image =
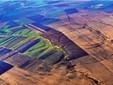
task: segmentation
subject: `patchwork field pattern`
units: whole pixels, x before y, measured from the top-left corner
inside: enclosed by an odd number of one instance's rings
[[[113,42],[112,38],[113,36],[112,32],[113,22],[113,4],[110,2],[91,1],[81,2],[74,0],[70,1],[64,0],[48,1],[50,0],[34,1],[21,0],[19,1],[6,1],[0,2],[0,79],[0,83],[5,81],[12,85],[38,85],[36,79],[40,79],[38,77],[40,70],[46,72],[50,72],[52,68],[50,67],[57,64],[65,62],[70,62],[78,67],[77,70],[84,73],[84,74],[89,76],[88,78],[92,79],[96,83],[102,82],[100,83],[106,82],[106,85],[113,85],[113,64],[112,57],[113,53],[112,48],[113,48],[112,44]],[[23,82],[23,78],[25,78],[25,82]],[[102,85],[100,84],[93,84],[96,85]],[[12,80],[9,80],[11,76]],[[47,85],[52,85],[51,83]],[[29,81],[26,80],[29,79]]]

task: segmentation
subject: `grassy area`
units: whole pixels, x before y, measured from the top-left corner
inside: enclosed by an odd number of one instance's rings
[[[8,42],[9,42],[17,37],[12,37],[0,43],[0,47],[1,46],[7,43]]]
[[[41,54],[39,53],[45,50],[51,46],[51,44],[52,43],[48,42],[49,41],[42,38],[39,38],[42,40],[40,42],[31,48],[27,51],[26,50],[25,54],[32,56],[37,57],[36,54]],[[35,55],[36,56],[34,56],[34,55]]]
[[[26,39],[24,39],[24,40],[19,42],[19,43],[15,45],[10,49],[14,50],[18,49],[20,46],[26,43],[32,39],[35,39],[40,38],[39,34],[34,32],[27,29],[24,30],[16,32],[16,34],[22,37],[26,37]]]
[[[34,58],[39,58],[43,56],[45,56],[50,52],[54,50],[55,52],[55,53],[47,57],[48,60],[50,60],[56,57],[59,57],[63,55],[61,54],[65,54],[63,50],[57,46],[52,45],[51,42],[46,39],[42,38],[41,37],[41,41],[37,44],[25,52],[24,54],[28,55]],[[64,55],[64,57],[65,57],[65,56]]]

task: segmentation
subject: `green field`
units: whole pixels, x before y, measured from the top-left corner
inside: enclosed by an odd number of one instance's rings
[[[24,54],[29,56],[30,57],[34,59],[35,58],[43,58],[48,60],[54,63],[56,61],[59,59],[60,59],[60,58],[63,54],[65,58],[65,52],[59,47],[52,44],[51,43],[48,39],[43,38],[40,34],[32,31],[28,29],[24,29],[14,32],[14,33],[10,31],[12,30],[6,28],[6,27],[1,30],[4,32],[12,35],[16,35],[17,36],[12,36],[8,38],[2,38],[0,41],[0,46],[5,46],[7,48],[15,51],[16,50],[18,51],[19,48],[24,45],[28,42],[33,40],[40,39],[40,43],[39,41],[37,44],[30,48],[26,51],[25,50]],[[15,29],[14,27],[13,29]]]

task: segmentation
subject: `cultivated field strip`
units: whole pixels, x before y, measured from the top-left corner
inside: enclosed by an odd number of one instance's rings
[[[54,24],[52,25],[48,25],[51,27],[55,29],[56,30],[58,30],[63,33],[75,43],[86,51],[90,56],[96,60],[97,61],[92,62],[88,64],[85,64],[83,63],[84,61],[81,62],[81,65],[87,69],[87,71],[92,72],[90,73],[96,77],[94,78],[96,78],[102,82],[107,82],[107,85],[112,85],[113,83],[112,84],[113,74],[113,66],[112,62],[113,63],[112,59],[113,47],[110,40],[112,40],[107,38],[106,39],[106,34],[103,33],[103,29],[101,33],[101,29],[97,30],[99,29],[88,28],[87,30],[87,28],[76,30],[71,31],[66,25],[64,26],[58,26],[60,27],[56,26],[59,24]],[[60,29],[60,28],[64,28],[65,29]],[[110,36],[108,33],[107,36]],[[63,25],[65,23],[64,21]],[[75,28],[73,27],[72,27],[73,29]],[[69,25],[68,23],[67,25]],[[79,61],[78,63],[80,63]],[[76,27],[76,24],[75,25]],[[110,30],[109,31],[110,33]]]

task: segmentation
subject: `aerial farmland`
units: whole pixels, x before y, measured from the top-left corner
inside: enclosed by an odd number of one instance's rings
[[[113,85],[113,1],[111,0],[106,1],[102,0],[1,0],[0,3],[0,85]]]

